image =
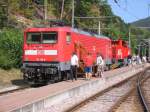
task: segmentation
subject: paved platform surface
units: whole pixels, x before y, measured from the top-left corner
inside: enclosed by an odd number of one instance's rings
[[[113,70],[105,72],[104,75],[104,80],[101,78],[93,78],[89,81],[87,81],[83,78],[81,78],[76,81],[65,81],[53,84],[48,85],[43,87],[38,88],[34,88],[26,90],[21,92],[17,92],[1,96],[0,97],[0,112],[4,112],[16,110],[16,112],[21,108],[23,108],[27,110],[23,112],[28,112],[26,111],[31,110],[37,112],[37,110],[40,112],[41,110],[40,108],[42,108],[43,112],[45,111],[43,110],[44,108],[46,112],[54,112],[48,109],[50,108],[47,106],[54,106],[55,103],[58,108],[58,102],[63,102],[64,99],[68,98],[68,96],[72,98],[75,95],[80,95],[82,90],[83,93],[84,91],[84,87],[85,85],[86,91],[89,87],[95,87],[96,90],[98,88],[94,86],[96,85],[94,84],[99,84],[105,86],[105,85],[108,79],[110,82],[110,80],[114,81],[123,79],[123,76],[120,77],[121,74],[125,74],[127,72],[132,71],[132,74],[135,74],[137,70],[139,73],[139,69],[143,69],[145,67],[139,66],[137,66],[133,68],[131,67],[125,67],[118,69]],[[60,112],[64,110],[68,108],[67,107],[56,111]],[[35,102],[36,104],[36,110],[35,107]],[[75,92],[74,89],[74,88],[76,88]],[[90,93],[90,95],[92,94],[94,93]],[[112,83],[108,84],[111,85],[111,84]],[[44,103],[39,103],[42,102]],[[147,66],[149,66],[148,64]],[[118,80],[117,78],[118,76]],[[38,108],[37,106],[38,104]],[[40,107],[41,106],[43,107]],[[39,111],[38,109],[39,108]]]

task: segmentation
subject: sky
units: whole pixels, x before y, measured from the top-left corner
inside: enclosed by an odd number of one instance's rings
[[[142,19],[146,18],[146,17],[150,16],[150,0],[108,0],[108,2],[110,5],[114,14],[121,17],[124,21],[124,22],[129,23]],[[116,1],[117,1],[117,3],[113,2]]]

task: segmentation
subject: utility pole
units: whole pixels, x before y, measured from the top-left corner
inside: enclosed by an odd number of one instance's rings
[[[60,17],[62,20],[64,8],[64,1],[66,0],[62,0],[62,4],[61,11],[61,17]]]
[[[72,28],[74,28],[74,0],[72,0]]]
[[[140,49],[141,45],[138,45],[138,53],[139,57],[140,55],[141,47]]]
[[[98,34],[100,35],[101,34],[101,30],[100,21],[99,19],[99,23]]]
[[[47,0],[44,0],[44,20],[47,20]]]
[[[131,48],[131,30],[129,26],[129,41],[128,39],[129,43],[129,48]]]

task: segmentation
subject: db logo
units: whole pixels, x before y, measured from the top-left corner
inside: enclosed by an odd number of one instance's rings
[[[37,53],[39,55],[44,55],[44,51],[42,50],[38,50]]]

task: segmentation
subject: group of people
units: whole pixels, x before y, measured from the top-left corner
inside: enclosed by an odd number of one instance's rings
[[[86,55],[84,62],[84,66],[85,78],[86,80],[90,80],[92,76],[92,72],[93,74],[92,70],[93,64],[95,61],[92,56],[91,53],[87,53],[87,57]],[[70,77],[73,82],[73,79],[77,80],[77,67],[79,67],[79,60],[77,55],[75,52],[72,54],[71,61],[71,75]],[[95,75],[97,77],[101,77],[103,76],[104,68],[104,61],[100,53],[97,54],[96,63],[97,71]],[[146,56],[143,56],[141,59],[140,56],[136,55],[138,56],[135,55],[131,56],[132,55],[128,56],[128,65],[131,66],[129,65],[141,64],[142,62],[145,63],[147,62]]]
[[[85,79],[88,80],[90,80],[92,76],[92,71],[93,63],[94,61],[92,56],[91,53],[88,53],[86,57],[85,56],[84,65]],[[71,75],[70,77],[73,82],[73,79],[77,80],[77,67],[79,67],[79,61],[78,57],[75,52],[72,54],[71,61]],[[104,61],[101,55],[100,56],[100,52],[99,54],[98,52],[96,61],[97,71],[95,75],[98,77],[102,77],[102,76],[104,69]]]
[[[129,66],[132,65],[140,64],[148,62],[147,61],[146,56],[142,56],[142,59],[139,55],[135,55],[131,56],[132,55],[128,56],[128,64]]]

